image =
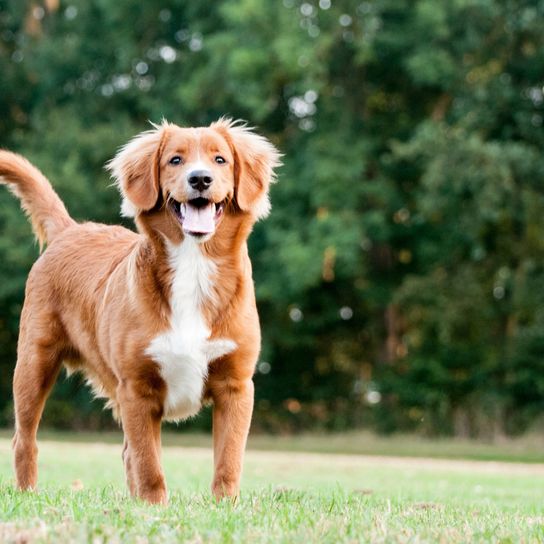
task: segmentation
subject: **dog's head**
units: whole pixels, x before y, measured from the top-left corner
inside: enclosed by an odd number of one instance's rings
[[[200,241],[210,240],[226,214],[246,214],[256,220],[269,212],[268,188],[274,177],[274,168],[279,165],[280,154],[270,142],[239,123],[226,119],[221,119],[208,127],[194,128],[184,128],[164,122],[152,130],[142,133],[125,145],[108,165],[123,197],[122,215],[138,217],[142,215],[159,212],[167,215],[186,236],[191,236]]]

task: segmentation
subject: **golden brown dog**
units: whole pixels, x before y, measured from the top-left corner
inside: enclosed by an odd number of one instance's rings
[[[14,451],[17,486],[23,490],[37,486],[37,457],[36,434],[46,398],[63,364],[71,371],[81,370],[99,395],[106,397],[125,434],[123,457],[130,494],[154,503],[166,503],[167,491],[160,462],[161,420],[182,420],[196,414],[205,400],[213,401],[214,476],[211,490],[217,498],[238,494],[243,456],[253,408],[252,377],[260,348],[260,331],[246,241],[255,221],[268,212],[268,189],[280,156],[272,144],[246,127],[222,118],[208,127],[184,128],[165,123],[132,139],[108,165],[122,194],[124,215],[134,215],[138,234],[118,226],[74,222],[45,177],[25,159],[7,151],[0,151],[0,178],[20,199],[41,244],[49,244],[29,273],[21,319],[18,356],[13,385],[16,421]]]

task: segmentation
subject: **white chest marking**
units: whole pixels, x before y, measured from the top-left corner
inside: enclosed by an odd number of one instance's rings
[[[161,374],[168,387],[164,407],[164,420],[180,420],[193,416],[200,410],[203,387],[207,374],[209,362],[236,349],[236,342],[226,339],[209,340],[210,330],[201,313],[201,307],[205,304],[213,301],[213,280],[216,269],[215,263],[203,255],[198,243],[188,236],[180,246],[168,245],[171,262],[174,272],[171,297],[171,316],[170,329],[152,340],[146,351],[160,367]]]

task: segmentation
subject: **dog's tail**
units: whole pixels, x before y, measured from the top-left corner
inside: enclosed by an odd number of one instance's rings
[[[74,220],[70,217],[63,203],[52,187],[47,178],[34,166],[20,155],[0,149],[0,183],[7,185],[10,191],[21,200],[21,206],[30,219],[35,235],[39,242],[41,249],[45,243],[50,242],[62,231],[75,224]]]

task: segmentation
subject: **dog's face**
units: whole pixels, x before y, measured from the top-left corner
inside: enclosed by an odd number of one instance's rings
[[[207,241],[215,233],[225,214],[246,213],[257,219],[268,213],[268,188],[274,177],[273,169],[279,165],[279,153],[270,142],[247,129],[228,120],[220,120],[208,127],[186,128],[164,123],[153,130],[140,134],[120,150],[118,154],[108,165],[117,182],[123,197],[123,215],[135,216],[158,209],[172,218],[185,235],[192,236],[199,241]]]
[[[161,189],[165,200],[186,234],[203,238],[213,234],[223,215],[225,208],[233,199],[235,186],[234,179],[234,155],[226,140],[215,130],[210,128],[184,129],[176,127],[170,130],[161,155],[160,166]]]

